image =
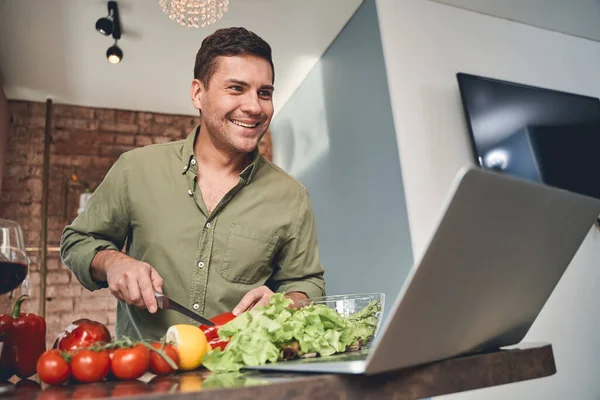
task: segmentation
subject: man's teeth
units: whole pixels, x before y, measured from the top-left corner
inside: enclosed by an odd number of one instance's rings
[[[259,123],[253,124],[249,124],[243,123],[239,121],[233,120],[231,120],[231,122],[239,126],[247,128],[252,128],[256,127]]]

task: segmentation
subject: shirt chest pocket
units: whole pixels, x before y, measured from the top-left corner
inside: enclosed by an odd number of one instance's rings
[[[278,239],[277,235],[270,236],[258,231],[240,225],[232,224],[227,242],[221,270],[224,278],[231,282],[247,284],[254,284],[260,279],[267,280],[270,276],[272,272],[272,267],[271,263],[275,252]]]

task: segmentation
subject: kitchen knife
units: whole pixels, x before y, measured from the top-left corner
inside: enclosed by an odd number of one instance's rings
[[[155,296],[157,300],[158,307],[164,310],[168,309],[176,311],[207,326],[215,326],[215,324],[209,320],[190,310],[178,303],[172,300],[165,295],[156,291],[155,292]]]

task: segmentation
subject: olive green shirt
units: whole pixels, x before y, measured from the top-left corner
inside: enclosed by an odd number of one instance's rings
[[[148,146],[124,153],[112,167],[89,200],[85,210],[64,230],[61,241],[61,257],[83,286],[91,291],[107,287],[106,282],[95,281],[90,275],[90,265],[97,252],[104,249],[123,250],[130,256],[153,266],[164,280],[163,292],[174,300],[208,318],[233,309],[245,294],[253,288],[266,285],[274,291],[285,292],[300,291],[311,297],[325,295],[324,272],[319,259],[315,222],[308,194],[304,187],[275,165],[253,151],[253,161],[239,176],[239,183],[221,200],[212,213],[208,212],[197,183],[198,169],[193,150],[198,127],[185,140]],[[156,315],[119,301],[117,308],[116,334],[138,338],[157,339],[164,335],[169,326],[180,323],[198,324],[171,310],[158,310]]]

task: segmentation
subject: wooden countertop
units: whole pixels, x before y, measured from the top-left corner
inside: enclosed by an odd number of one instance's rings
[[[274,399],[304,398],[311,399],[378,399],[392,397],[396,399],[416,399],[500,385],[549,376],[556,372],[552,348],[550,344],[531,344],[517,346],[492,352],[454,358],[426,365],[372,376],[354,375],[269,373],[247,372],[217,377],[204,370],[176,374],[165,377],[144,376],[141,380],[126,382],[109,381],[91,384],[73,384],[56,387],[40,387],[35,381],[27,380],[9,388],[13,392],[0,395],[0,399],[44,399],[106,398],[128,396],[144,399],[209,399],[230,400],[250,399],[255,400],[259,398]]]

